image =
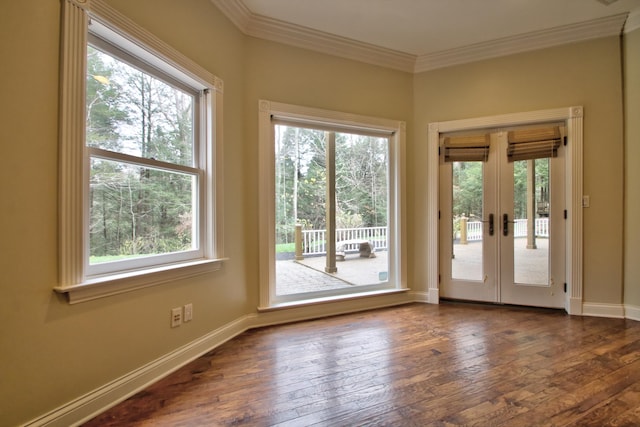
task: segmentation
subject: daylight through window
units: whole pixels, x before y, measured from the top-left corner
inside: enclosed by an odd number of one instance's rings
[[[263,307],[328,298],[352,297],[356,295],[403,289],[403,274],[400,256],[402,249],[400,224],[402,183],[401,167],[403,156],[404,127],[401,122],[262,101],[261,112],[260,119],[262,198],[261,233],[270,246],[261,248],[261,261],[269,274],[262,277],[261,302]]]
[[[357,133],[335,132],[275,124],[276,173],[276,296],[353,288],[388,283],[387,239],[388,221],[388,137],[362,135]],[[297,280],[293,269],[311,267],[307,272],[308,280]],[[290,261],[296,258],[296,244],[301,252],[297,257],[297,263],[292,265]],[[329,241],[336,243],[334,251],[328,245]],[[327,194],[332,194],[334,199],[328,200]],[[325,272],[333,272],[334,276],[327,276]],[[336,165],[330,166],[332,160]]]
[[[198,250],[198,190],[202,170],[193,166],[198,164],[194,112],[198,110],[198,91],[173,86],[155,70],[144,71],[126,63],[115,55],[90,45],[88,49],[86,102],[87,112],[86,142],[90,159],[89,211],[89,263],[92,270],[96,264],[142,257]]]

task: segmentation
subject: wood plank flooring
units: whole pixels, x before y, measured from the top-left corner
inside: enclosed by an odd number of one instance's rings
[[[91,426],[406,426],[640,426],[640,321],[569,316],[560,311],[453,303],[437,305],[415,304],[248,331],[193,362],[166,378],[85,424]]]

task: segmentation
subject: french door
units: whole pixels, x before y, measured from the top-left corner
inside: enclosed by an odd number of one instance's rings
[[[506,131],[481,132],[459,135],[442,135],[440,143],[440,242],[440,297],[455,299],[558,308],[564,307],[565,249],[565,222],[563,126],[546,125],[529,128],[517,128]]]

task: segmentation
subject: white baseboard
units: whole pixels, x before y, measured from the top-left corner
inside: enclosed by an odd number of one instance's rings
[[[625,318],[625,309],[624,305],[620,304],[589,303],[585,302],[582,307],[582,315],[587,316],[601,317],[616,318]]]
[[[307,306],[247,315],[233,321],[180,348],[175,350],[152,362],[121,377],[25,424],[24,427],[61,427],[76,426],[81,424],[130,397],[185,365],[229,340],[251,328],[323,317],[404,304],[412,302],[407,292]]]
[[[582,299],[580,298],[570,298],[568,302],[568,306],[566,308],[567,313],[571,315],[582,315],[583,313],[583,306]]]
[[[428,291],[428,302],[431,303],[435,304],[439,304],[439,289],[437,288],[429,288]]]
[[[413,302],[428,303],[430,303],[429,299],[429,295],[427,292],[423,292],[411,291],[409,294]]]
[[[62,427],[75,426],[85,422],[140,391],[214,348],[252,327],[254,315],[247,315],[227,324],[196,340],[158,359],[72,401],[24,425],[30,427],[42,426],[51,427]]]
[[[640,306],[626,305],[624,307],[625,317],[632,320],[639,321],[640,321]]]

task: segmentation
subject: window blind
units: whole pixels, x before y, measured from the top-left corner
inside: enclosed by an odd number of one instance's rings
[[[366,127],[359,125],[337,122],[327,122],[301,117],[297,117],[289,116],[282,118],[272,115],[271,122],[275,125],[279,125],[325,131],[349,134],[353,134],[376,137],[383,138],[388,138],[394,135],[394,131],[389,129],[384,128]]]
[[[485,162],[488,160],[490,141],[490,134],[481,134],[481,135],[445,137],[443,145],[445,162],[468,161],[480,161]]]
[[[561,135],[558,126],[549,127],[508,131],[508,140],[507,157],[510,162],[522,160],[530,160],[542,158],[557,157],[557,151],[561,143]]]

